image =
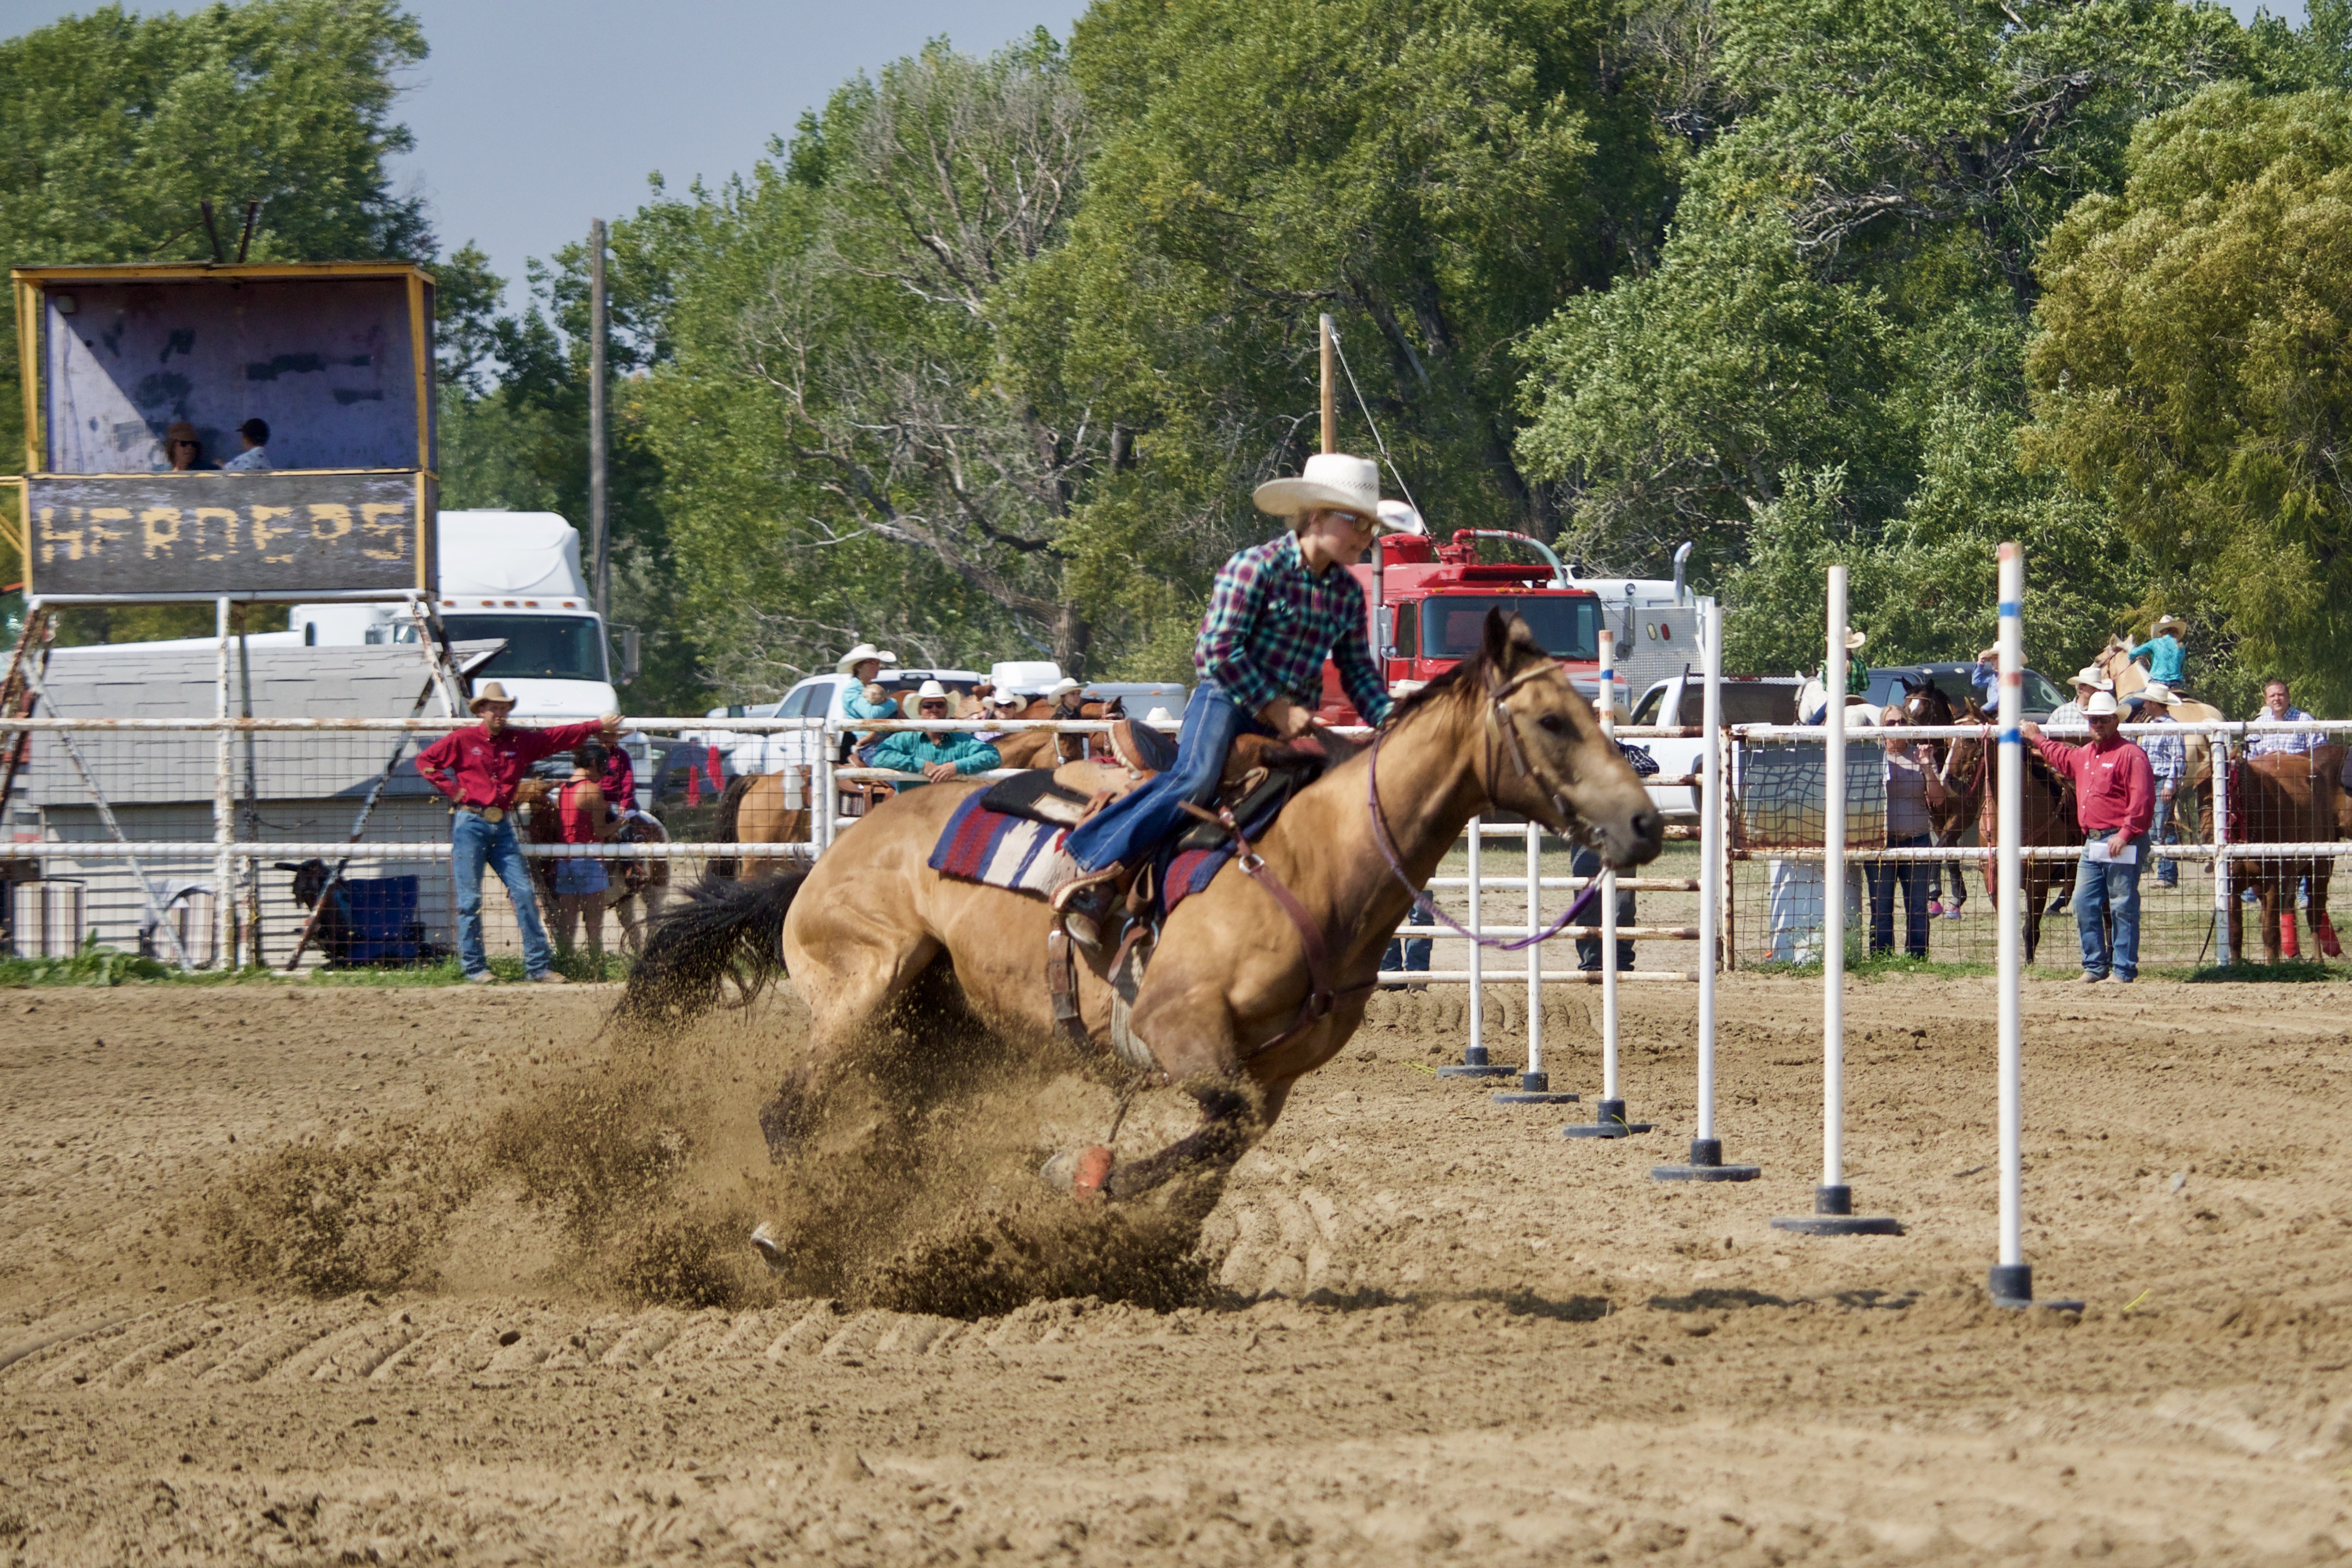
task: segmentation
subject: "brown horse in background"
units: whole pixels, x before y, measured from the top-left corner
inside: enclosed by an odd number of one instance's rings
[[[2277,752],[2240,759],[2233,769],[2230,796],[2230,841],[2247,844],[2325,842],[2336,838],[2342,793],[2339,781],[2347,748],[2328,743],[2307,752]],[[2300,957],[2296,929],[2296,893],[2299,882],[2309,880],[2311,925],[2323,952],[2332,958],[2342,953],[2326,906],[2332,857],[2302,856],[2230,860],[2232,895],[2250,884],[2257,890],[2267,963]],[[2229,900],[2228,936],[2232,963],[2243,962],[2242,903],[2233,895]]]
[[[609,863],[604,909],[615,913],[621,925],[620,950],[631,954],[641,951],[649,923],[659,917],[673,873],[669,860],[631,858]],[[558,782],[529,777],[517,785],[517,805],[523,808],[523,839],[531,844],[551,845],[562,843],[560,818],[555,804]],[[620,821],[611,841],[617,843],[668,843],[667,830],[647,814]],[[533,858],[530,860],[532,880],[541,897],[543,915],[552,923],[555,907],[553,858]]]
[[[2000,845],[1998,768],[1988,725],[1982,735],[1954,740],[1947,760],[1948,773],[1959,780],[1960,797],[1972,804],[1984,853],[1978,865],[1990,902],[1999,915],[1995,852]],[[2022,847],[2078,847],[2083,843],[2071,784],[2054,773],[2029,742],[2023,758]],[[2023,857],[2021,860],[2021,889],[2024,905],[2024,958],[2032,964],[2051,889],[2072,885],[2075,867],[2070,860]],[[1969,721],[1984,717],[1971,696],[1967,708]]]
[[[1942,802],[1927,804],[1931,826],[1930,842],[1935,848],[1956,847],[1977,816],[1983,780],[1976,775],[1961,776],[1953,764],[1954,741],[1934,740],[1916,743],[1945,793]],[[1901,705],[1906,725],[1943,725],[1984,721],[1972,692],[1965,699],[1966,710],[1956,710],[1948,695],[1930,678],[1916,687],[1907,679],[1899,677],[1906,694]],[[1957,861],[1932,863],[1930,890],[1947,875],[1954,892],[1949,905],[1956,911],[1967,900],[1962,864]]]

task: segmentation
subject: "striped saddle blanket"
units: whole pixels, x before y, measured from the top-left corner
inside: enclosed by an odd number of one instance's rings
[[[970,796],[952,815],[928,860],[929,867],[945,876],[1045,897],[1079,870],[1062,846],[1068,828],[989,810],[982,791]],[[1171,844],[1162,847],[1156,880],[1163,910],[1171,910],[1185,898],[1204,889],[1233,854],[1230,845],[1180,850]]]
[[[928,861],[929,868],[946,876],[1045,897],[1063,882],[1079,873],[1076,865],[1062,849],[1067,828],[988,810],[984,793],[975,791],[954,811]]]

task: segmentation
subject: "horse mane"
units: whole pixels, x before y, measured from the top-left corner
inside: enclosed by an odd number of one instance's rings
[[[1384,731],[1394,730],[1412,715],[1444,700],[1475,697],[1491,686],[1492,663],[1483,647],[1478,653],[1455,664],[1419,689],[1393,701],[1381,728]]]

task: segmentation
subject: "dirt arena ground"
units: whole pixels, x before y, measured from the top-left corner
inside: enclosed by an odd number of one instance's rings
[[[35,1563],[777,1561],[878,1564],[1056,1560],[1116,1563],[2327,1563],[2352,1552],[2352,1021],[2338,986],[2030,987],[2027,1243],[2042,1294],[2084,1297],[2082,1317],[1999,1311],[1982,1300],[1994,1229],[1993,1000],[1990,981],[1858,984],[1850,1001],[1850,1173],[1862,1207],[1902,1218],[1901,1238],[1801,1240],[1767,1225],[1807,1207],[1819,1161],[1819,983],[1736,977],[1724,989],[1724,1135],[1764,1180],[1696,1189],[1652,1184],[1649,1166],[1681,1154],[1691,1120],[1690,992],[1629,987],[1626,1086],[1658,1132],[1614,1143],[1562,1141],[1563,1111],[1506,1109],[1428,1068],[1459,1052],[1462,992],[1385,997],[1342,1058],[1309,1080],[1202,1224],[1190,1261],[1165,1249],[1177,1220],[1101,1221],[1069,1268],[1022,1169],[1033,1145],[1102,1127],[1109,1093],[1075,1081],[985,1088],[919,1113],[944,1154],[922,1154],[854,1102],[781,1186],[761,1160],[750,1113],[799,1034],[789,1002],[655,1047],[595,1037],[609,994],[289,988],[0,991],[0,1558]],[[1546,1002],[1556,1083],[1592,1087],[1591,993],[1563,989]],[[752,1219],[771,1218],[805,1265],[771,1279],[740,1241]],[[1170,1109],[1146,1105],[1121,1133],[1122,1150],[1165,1131]],[[1522,1037],[1514,993],[1495,987],[1500,1040]]]

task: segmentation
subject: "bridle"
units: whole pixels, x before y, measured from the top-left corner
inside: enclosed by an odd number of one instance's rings
[[[1551,926],[1515,942],[1474,933],[1438,908],[1429,892],[1416,886],[1402,864],[1402,859],[1386,823],[1376,784],[1380,748],[1387,731],[1375,732],[1368,761],[1368,805],[1374,838],[1391,874],[1412,897],[1414,911],[1481,947],[1507,952],[1521,951],[1552,938],[1571,924],[1599,898],[1597,875]],[[1507,754],[1517,775],[1542,783],[1527,756],[1515,717],[1506,705],[1508,696],[1549,667],[1538,665],[1505,682],[1489,683],[1485,715],[1488,730],[1488,776],[1493,777],[1502,756]],[[1570,836],[1591,847],[1591,828],[1580,820],[1556,790],[1547,792],[1576,826]],[[1490,804],[1495,798],[1490,785],[1486,794]]]

